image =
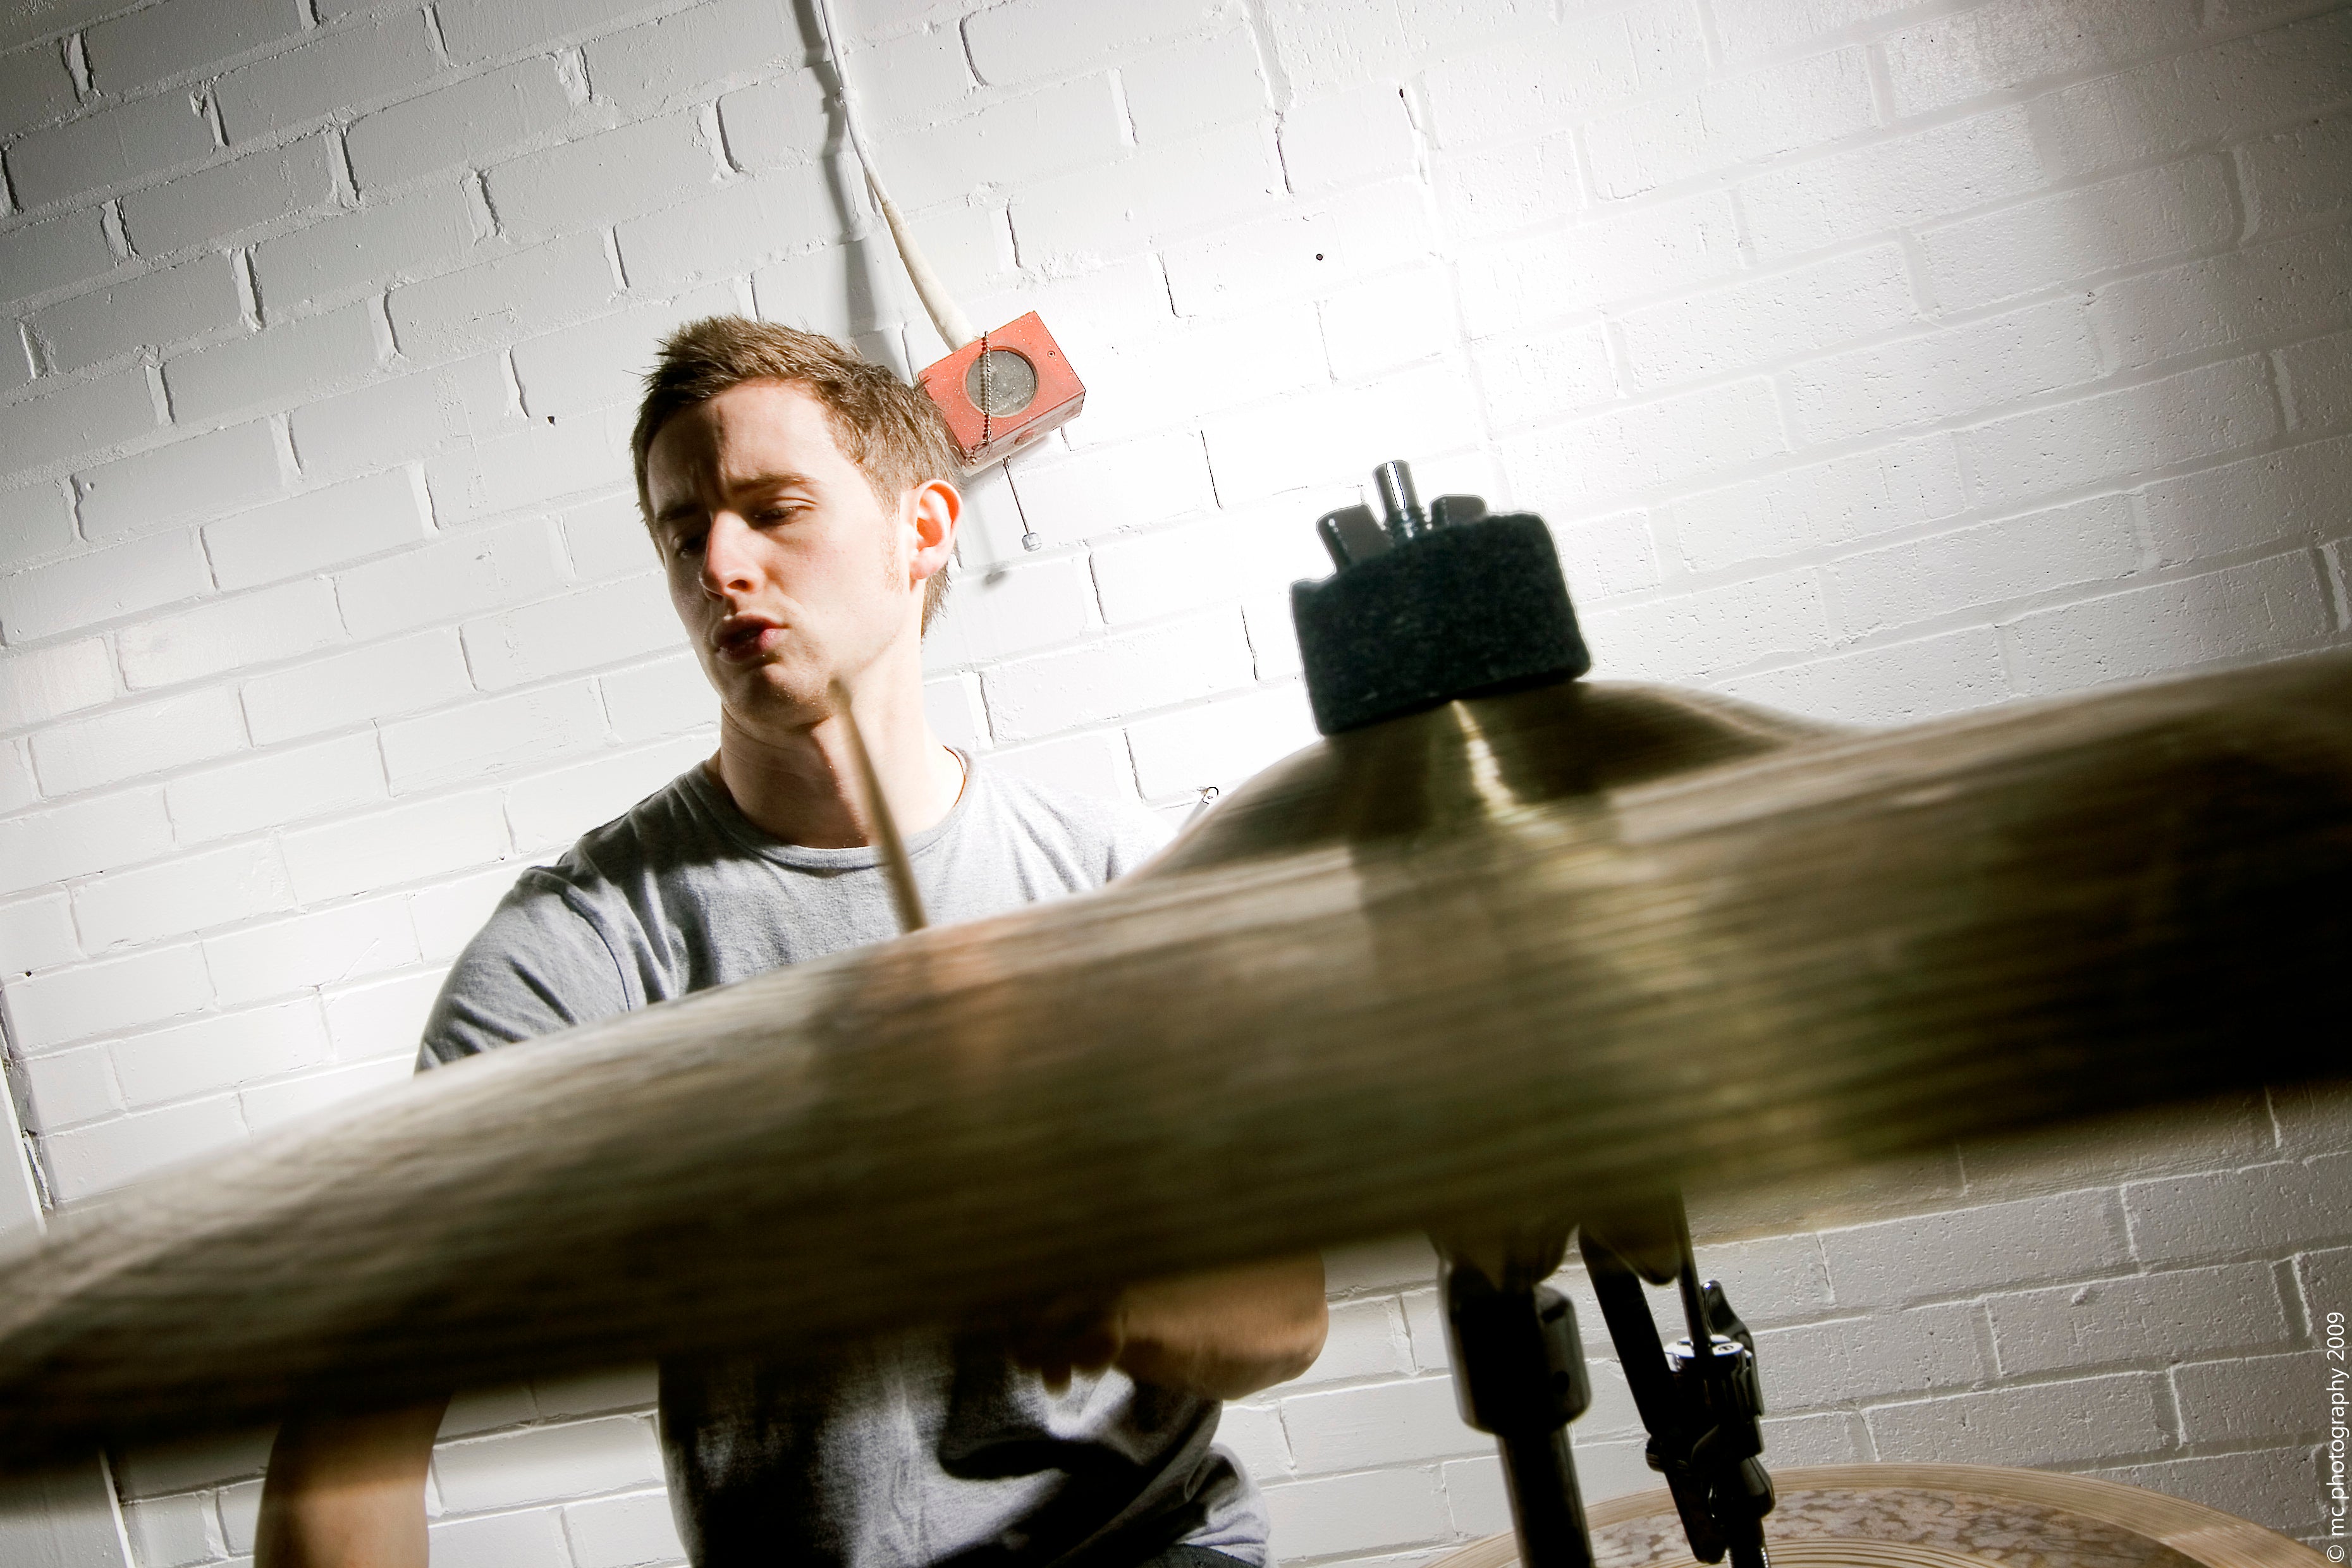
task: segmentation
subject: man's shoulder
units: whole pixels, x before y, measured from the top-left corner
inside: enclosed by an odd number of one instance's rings
[[[696,858],[709,830],[698,825],[693,782],[699,764],[609,821],[587,831],[562,855],[524,869],[457,959],[425,1026],[420,1066],[428,1066],[521,1039],[536,1037],[645,1004],[650,993],[647,928],[666,904],[659,886]]]
[[[1039,781],[1000,768],[980,764],[999,808],[1020,826],[1032,839],[1067,850],[1084,863],[1103,865],[1111,878],[1121,875],[1158,852],[1172,837],[1171,827],[1160,816],[1134,800],[1120,800]]]
[[[698,762],[613,818],[584,832],[562,854],[526,873],[524,880],[545,893],[566,892],[574,899],[595,899],[633,882],[707,860],[718,830],[702,798],[704,766]]]

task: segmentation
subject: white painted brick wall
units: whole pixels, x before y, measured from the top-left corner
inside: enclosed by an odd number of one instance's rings
[[[0,122],[9,133],[68,113],[76,106],[77,92],[61,47],[37,44],[0,55],[0,98],[5,98],[7,109],[0,113]]]
[[[380,468],[457,442],[520,425],[520,411],[509,406],[511,395],[505,364],[495,356],[466,360],[433,372],[401,375],[296,409],[288,420],[294,447],[305,472],[330,478]]]
[[[104,92],[125,93],[289,39],[300,30],[302,19],[290,7],[227,4],[220,0],[183,0],[183,4],[135,12],[89,28],[82,36],[82,44],[93,85]]]
[[[428,278],[470,260],[478,236],[471,192],[455,179],[444,179],[351,211],[332,214],[319,223],[262,241],[250,251],[257,291],[265,311],[273,321],[319,304],[380,290],[386,278]]]
[[[50,129],[34,131],[10,142],[5,158],[17,202],[28,207],[37,207],[140,179],[201,160],[214,150],[215,137],[194,95],[168,93],[102,108]]]
[[[1947,310],[1959,310],[2045,289],[2053,276],[2088,277],[2224,244],[2233,236],[2226,169],[2219,158],[2207,155],[2011,205],[1986,214],[1927,226],[1918,234],[1936,301]]]
[[[161,257],[275,223],[278,219],[322,207],[333,199],[335,153],[329,136],[306,137],[281,147],[271,147],[173,181],[129,193],[119,205],[130,247],[144,258]]]
[[[68,459],[124,443],[152,429],[159,417],[149,374],[131,368],[58,387],[48,396],[27,396],[9,405],[9,420],[0,424],[0,461],[15,471],[64,465]]]
[[[283,483],[277,435],[268,423],[257,421],[214,431],[92,468],[77,476],[78,510],[84,538],[100,542],[148,533],[192,515],[218,514],[276,494]]]
[[[0,665],[0,724],[18,731],[107,700],[115,687],[105,642],[95,637],[37,648]]]
[[[278,581],[366,556],[386,552],[426,538],[430,526],[412,474],[395,471],[313,491],[215,521],[205,527],[203,537],[216,584],[226,590]]]
[[[461,628],[467,661],[476,685],[486,690],[498,690],[576,670],[635,659],[648,654],[683,649],[687,638],[669,605],[662,576],[648,573],[602,584],[493,616],[468,621]]]
[[[196,596],[209,585],[209,577],[194,533],[181,530],[150,541],[80,552],[0,577],[0,632],[12,645],[145,611]]]
[[[225,258],[212,255],[67,300],[31,315],[26,325],[45,364],[66,373],[113,359],[142,345],[168,346],[205,336],[237,324],[243,301],[235,267]]]
[[[704,4],[592,40],[583,50],[588,77],[598,98],[636,113],[686,95],[707,99],[698,89],[725,85],[730,81],[772,75],[796,54],[783,9]]]
[[[101,209],[87,208],[13,228],[0,242],[0,290],[12,301],[51,290],[64,284],[94,278],[112,268],[115,262]]]
[[[650,298],[709,279],[740,277],[754,264],[838,237],[844,227],[834,211],[830,187],[815,165],[801,163],[756,179],[742,181],[652,216],[618,225],[614,233],[629,287]]]
[[[281,408],[362,379],[378,368],[383,359],[373,305],[362,302],[232,339],[178,356],[165,364],[163,378],[175,418],[205,422],[236,414]]]
[[[232,144],[267,136],[338,112],[395,97],[431,79],[437,66],[428,18],[418,13],[396,12],[324,28],[292,48],[230,71],[214,88],[221,122]]]
[[[343,639],[331,584],[312,577],[198,606],[124,629],[118,642],[124,683],[132,689],[176,685],[249,666],[274,663],[321,649]]]
[[[375,889],[449,875],[503,858],[511,847],[499,798],[489,791],[431,798],[287,836],[283,841],[299,897],[302,901],[330,900]]]
[[[36,773],[46,795],[68,795],[128,778],[210,760],[245,746],[245,728],[233,692],[218,687],[194,690],[62,721],[33,735],[32,754]]]
[[[837,0],[869,131],[897,195],[977,320],[1042,310],[1090,386],[1087,414],[1002,479],[974,485],[956,598],[926,649],[927,700],[941,725],[1010,772],[1183,809],[1309,737],[1285,587],[1319,568],[1307,526],[1388,456],[1550,521],[1605,675],[1679,679],[1853,723],[1888,723],[2346,643],[2352,631],[2352,9],[2330,0]],[[845,334],[905,370],[939,352],[851,177],[831,166],[820,63],[781,8],[747,0],[76,1],[0,22],[0,293],[16,332],[0,360],[0,990],[12,1081],[54,1191],[70,1203],[400,1077],[438,976],[515,875],[706,752],[715,718],[633,518],[625,447],[633,377],[671,323],[737,308]],[[1914,1457],[2052,1464],[2176,1491],[2309,1533],[2312,1314],[2352,1300],[2352,1118],[2343,1099],[2284,1094],[2149,1138],[1923,1158],[1774,1209],[1701,1199],[1707,1258],[1761,1333],[1779,1463]],[[1412,1243],[1335,1255],[1332,1343],[1308,1377],[1233,1407],[1226,1434],[1268,1487],[1286,1562],[1410,1567],[1507,1519],[1495,1462],[1453,1415],[1426,1249]],[[604,1568],[676,1560],[640,1374],[467,1396],[452,1414],[433,1492],[436,1562]],[[142,1568],[249,1554],[262,1437],[124,1455],[118,1471]],[[1599,1402],[1577,1442],[1593,1497],[1649,1484],[1605,1336],[1587,1307]]]
[[[485,175],[485,190],[501,231],[520,237],[563,233],[583,227],[602,228],[615,220],[660,208],[715,180],[719,167],[698,114],[676,113],[574,140],[496,165]]]
[[[512,253],[464,270],[390,290],[388,309],[395,339],[404,356],[427,363],[504,340],[525,336],[591,312],[613,295],[612,272],[601,235],[583,234]]]
[[[383,642],[246,680],[241,696],[253,735],[261,746],[360,721],[383,719],[462,696],[472,689],[462,648],[454,629],[439,628]]]
[[[328,1060],[328,1043],[315,1002],[302,1001],[247,1012],[227,1013],[198,1023],[155,1031],[102,1047],[125,1106],[135,1111],[252,1080],[277,1077]]]

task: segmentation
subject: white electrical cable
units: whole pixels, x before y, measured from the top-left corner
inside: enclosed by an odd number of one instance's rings
[[[881,184],[857,125],[843,56],[836,40],[829,0],[814,0],[828,58],[835,75],[846,135],[918,296],[937,331],[952,353],[981,337],[926,260],[899,212]],[[1012,484],[1008,458],[1001,464],[1016,513],[1022,520],[1024,550],[1036,552],[1043,542],[1026,520],[1025,510]]]
[[[885,192],[857,126],[843,54],[836,42],[829,0],[814,0],[828,57],[835,76],[847,138],[864,173],[867,186],[883,216],[915,291],[938,332],[951,353],[977,340],[980,336],[922,255],[901,214]]]

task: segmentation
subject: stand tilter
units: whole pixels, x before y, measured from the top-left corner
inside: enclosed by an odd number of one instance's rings
[[[1760,1460],[1762,1400],[1751,1335],[1728,1304],[1720,1284],[1698,1276],[1679,1198],[1580,1226],[1578,1243],[1643,1424],[1650,1435],[1646,1461],[1664,1476],[1695,1558],[1711,1564],[1729,1556],[1735,1568],[1768,1568],[1761,1521],[1774,1505],[1773,1489]],[[1566,1236],[1555,1230],[1476,1244],[1441,1243],[1441,1278],[1457,1394],[1465,1421],[1498,1437],[1523,1563],[1529,1568],[1589,1568],[1594,1560],[1566,1430],[1591,1405],[1590,1383],[1571,1302],[1543,1283],[1565,1257]],[[1663,1345],[1642,1285],[1677,1284],[1689,1335]]]

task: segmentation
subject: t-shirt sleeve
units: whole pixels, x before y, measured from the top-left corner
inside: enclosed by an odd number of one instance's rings
[[[462,952],[442,986],[425,1025],[417,1065],[419,1071],[510,1043],[554,1033],[627,1010],[629,1004],[620,968],[609,946],[559,879],[527,871]]]
[[[1166,816],[1141,806],[1119,804],[1113,807],[1110,837],[1106,868],[1106,880],[1113,880],[1127,874],[1157,854],[1174,837],[1175,826]]]

